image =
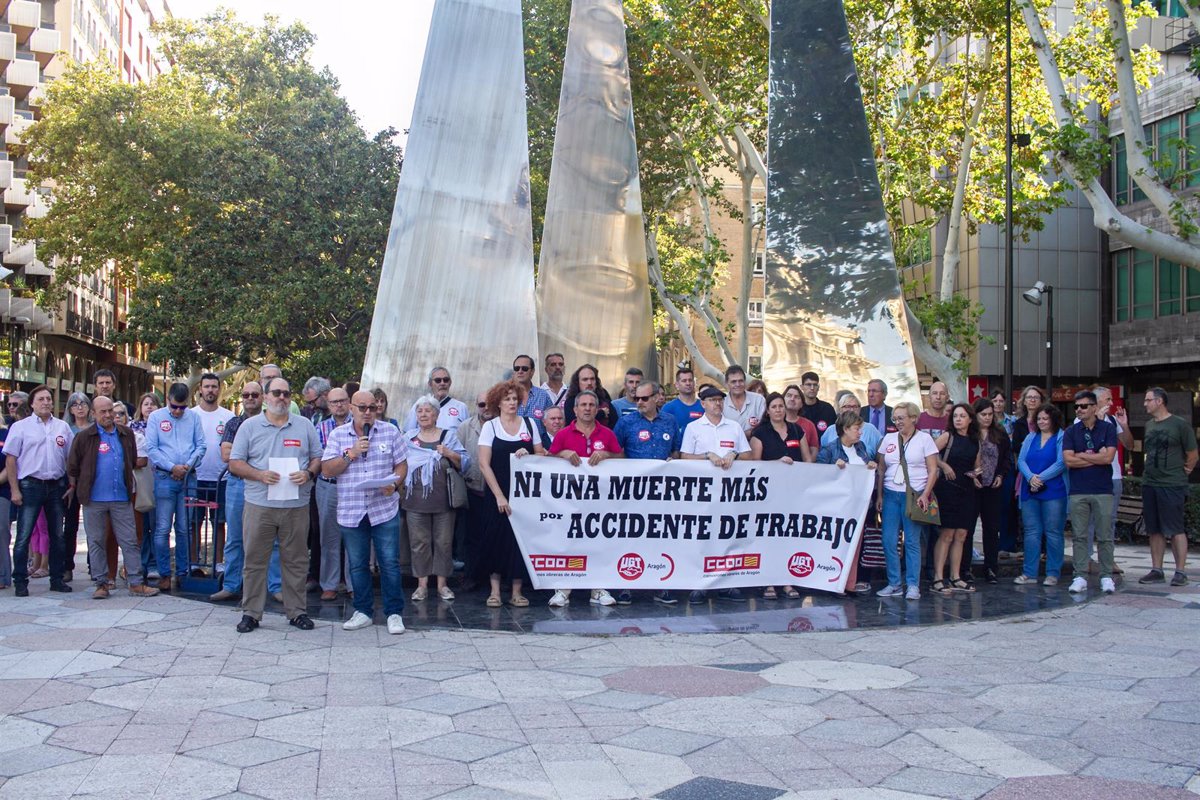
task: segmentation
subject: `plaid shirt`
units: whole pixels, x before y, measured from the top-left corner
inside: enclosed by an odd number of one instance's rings
[[[330,416],[323,419],[318,423],[314,423],[322,446],[323,448],[327,446],[329,437],[333,430],[339,427],[334,416]],[[347,415],[347,422],[351,421],[351,416]]]
[[[346,470],[337,477],[337,495],[338,499],[337,518],[339,525],[356,529],[366,515],[372,527],[393,519],[399,513],[399,492],[384,496],[381,489],[357,489],[358,485],[369,480],[376,480],[393,476],[395,466],[407,461],[407,444],[395,426],[385,422],[376,422],[370,430],[368,454],[349,463]],[[354,446],[360,437],[355,433],[352,421],[331,430],[322,457],[322,462],[342,458],[344,453]]]

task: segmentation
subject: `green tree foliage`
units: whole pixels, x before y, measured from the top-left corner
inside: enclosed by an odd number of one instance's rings
[[[112,262],[122,283],[136,286],[127,329],[114,338],[149,343],[156,361],[171,360],[177,373],[230,361],[247,364],[278,359],[293,374],[322,374],[341,379],[355,377],[362,362],[401,160],[391,129],[367,138],[328,71],[316,71],[306,59],[314,37],[300,25],[250,27],[227,12],[198,21],[170,19],[160,33],[174,68],[147,85],[125,85],[105,66],[76,65],[50,86],[42,120],[27,133],[34,181],[53,181],[56,199],[49,214],[28,227],[46,253],[59,255],[55,288]]]

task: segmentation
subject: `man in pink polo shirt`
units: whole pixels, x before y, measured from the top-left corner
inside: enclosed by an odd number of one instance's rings
[[[599,409],[599,397],[589,389],[578,393],[574,399],[575,418],[572,423],[564,427],[555,435],[549,450],[550,455],[557,455],[569,461],[573,466],[579,466],[585,458],[588,464],[594,466],[606,458],[622,457],[621,448],[612,430],[596,423],[596,416]],[[606,589],[592,589],[590,601],[593,605],[613,606],[616,601]],[[569,603],[570,590],[556,590],[548,604],[553,607],[562,607]]]

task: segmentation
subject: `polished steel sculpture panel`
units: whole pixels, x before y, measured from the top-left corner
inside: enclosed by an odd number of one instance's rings
[[[618,386],[627,367],[640,366],[649,376],[657,373],[623,11],[620,0],[573,0],[538,273],[539,334],[542,353],[563,352],[569,369],[589,361],[597,366],[603,380]]]
[[[889,403],[903,399],[919,400],[919,386],[875,162],[841,0],[773,3],[771,16],[767,225],[767,298],[764,331],[764,378],[772,389],[799,382],[800,374],[810,369],[822,376],[822,395],[829,400],[839,388],[853,389],[864,403],[866,383],[872,378],[883,378],[890,386]]]
[[[363,387],[381,386],[388,392],[392,410],[405,408],[425,390],[429,368],[443,364],[452,371],[455,395],[470,396],[498,380],[516,353],[537,354],[521,5],[520,0],[438,0],[434,9],[384,260],[362,379]]]

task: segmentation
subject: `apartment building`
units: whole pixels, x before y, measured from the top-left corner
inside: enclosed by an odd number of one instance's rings
[[[13,369],[0,371],[4,390],[27,389],[44,382],[57,392],[60,406],[71,391],[92,392],[91,376],[103,366],[116,372],[119,397],[133,399],[152,385],[151,366],[141,345],[113,345],[112,334],[125,328],[131,288],[120,285],[108,264],[73,282],[62,305],[52,311],[36,305],[37,292],[54,278],[53,264],[39,257],[37,242],[21,237],[26,220],[46,215],[51,202],[52,188],[27,184],[28,162],[20,134],[39,118],[46,85],[61,75],[72,61],[101,61],[115,66],[125,81],[149,80],[166,68],[149,27],[171,13],[163,0],[0,0],[0,66],[5,70],[0,85],[0,125],[4,133],[5,150],[0,159],[0,184],[4,191],[4,216],[0,221],[0,250],[3,254],[4,279],[0,284],[0,310]]]

